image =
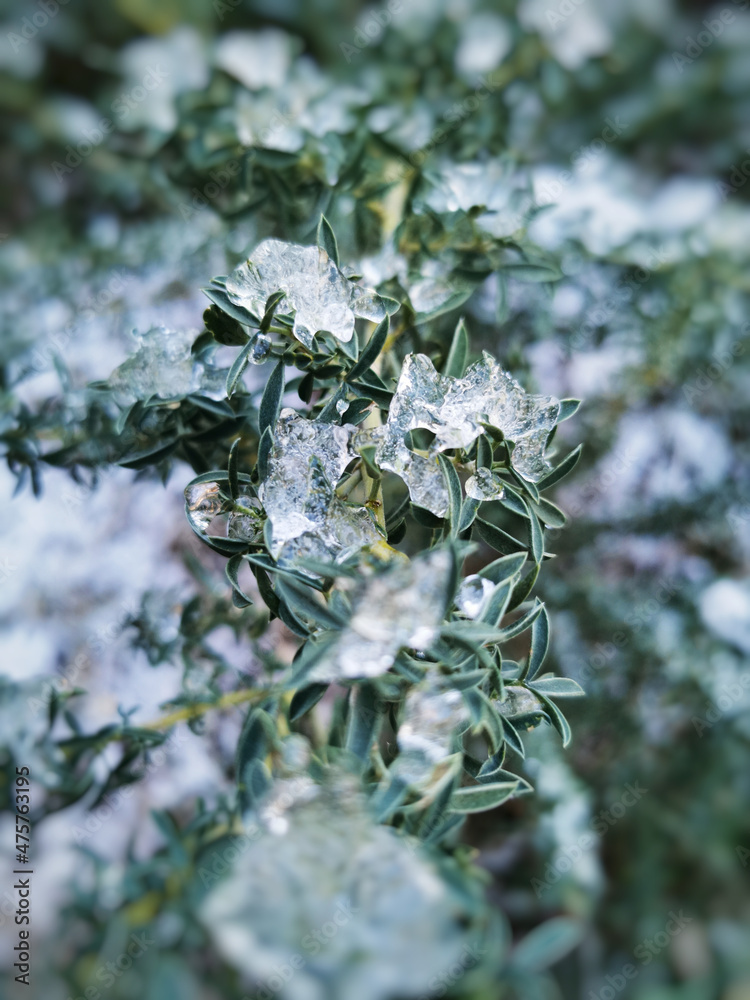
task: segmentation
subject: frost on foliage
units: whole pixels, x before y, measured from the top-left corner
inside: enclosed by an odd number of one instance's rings
[[[494,704],[501,715],[511,718],[534,713],[545,712],[544,704],[529,690],[520,686],[505,686],[505,699]]]
[[[306,420],[290,409],[283,409],[274,431],[274,441],[269,460],[268,474],[259,487],[259,495],[271,523],[271,552],[274,558],[287,562],[300,555],[341,559],[381,540],[381,536],[365,507],[351,505],[335,496],[335,486],[347,466],[356,456],[349,444],[354,427]]]
[[[113,371],[108,380],[108,385],[125,404],[155,396],[166,399],[185,396],[191,393],[198,393],[213,399],[224,398],[227,371],[209,365],[190,353],[195,336],[195,332],[171,330],[161,326],[153,328],[138,338],[139,344],[137,352]]]
[[[453,750],[454,736],[466,727],[469,721],[469,713],[460,692],[454,690],[440,691],[426,683],[412,688],[405,700],[404,711],[397,738],[400,751],[398,774],[412,783],[428,778],[435,766],[447,758]]]
[[[450,554],[444,550],[433,550],[406,563],[396,565],[366,580],[354,601],[352,617],[327,657],[313,668],[307,679],[312,682],[329,682],[344,678],[371,677],[381,675],[390,669],[400,648],[424,650],[431,644],[442,621],[452,566]]]
[[[263,316],[268,297],[278,291],[286,293],[278,312],[294,311],[294,334],[306,347],[311,348],[316,331],[328,331],[344,343],[352,339],[356,315],[379,323],[386,314],[381,298],[374,292],[354,284],[330,259],[325,250],[316,246],[305,246],[269,239],[258,245],[250,259],[234,270],[226,281],[226,290],[232,302],[247,309],[259,318]]]
[[[558,417],[560,403],[551,397],[530,395],[485,352],[482,359],[470,367],[462,379],[439,374],[425,354],[407,355],[385,427],[361,433],[360,440],[366,443],[368,439],[377,443],[376,460],[380,466],[401,476],[407,484],[412,501],[442,517],[448,509],[448,492],[437,458],[438,453],[447,449],[466,448],[484,431],[480,421],[498,427],[515,445],[513,460],[515,468],[530,480],[540,479],[548,469],[544,456],[546,440]],[[416,428],[424,428],[436,434],[428,452],[420,453],[410,450],[404,436]],[[470,487],[479,500],[493,498],[491,489],[488,496],[478,496],[490,486],[483,473],[478,473]]]
[[[286,829],[275,834],[265,829],[240,842],[239,856],[227,877],[213,886],[201,905],[200,918],[221,954],[255,984],[259,995],[278,982],[278,969],[287,966],[291,956],[300,956],[294,973],[283,986],[284,1000],[389,1000],[393,997],[420,997],[429,991],[429,980],[457,960],[467,942],[465,924],[469,915],[465,903],[442,877],[436,863],[391,828],[374,823],[354,782],[341,776],[313,797],[298,795],[285,811]]]

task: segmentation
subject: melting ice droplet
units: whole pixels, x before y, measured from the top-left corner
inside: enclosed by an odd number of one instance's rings
[[[497,474],[486,468],[478,468],[475,474],[466,481],[465,490],[468,497],[481,501],[485,501],[501,499],[504,495],[504,484]]]
[[[185,490],[185,497],[190,519],[199,530],[206,532],[212,520],[221,512],[222,502],[219,492],[219,484],[214,482],[196,484],[189,486]]]
[[[491,581],[476,574],[472,574],[466,577],[459,588],[455,600],[456,608],[463,614],[472,619],[476,619],[481,613],[486,599],[494,588]]]

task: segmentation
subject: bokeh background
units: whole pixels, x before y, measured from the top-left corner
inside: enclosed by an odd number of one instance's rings
[[[366,7],[337,0],[163,0],[5,2],[0,29],[0,273],[3,277],[0,436],[11,467],[1,474],[0,621],[4,629],[2,671],[9,682],[86,688],[75,715],[88,730],[116,717],[120,705],[146,720],[180,690],[186,660],[193,685],[207,683],[218,665],[244,671],[251,655],[244,634],[221,617],[194,646],[177,632],[180,612],[198,594],[206,607],[226,599],[224,577],[184,521],[182,489],[192,470],[178,462],[168,478],[102,465],[83,389],[106,376],[133,351],[131,332],[159,324],[201,330],[202,284],[233,267],[265,234],[311,242],[310,220],[324,209],[336,228],[344,260],[359,262],[367,280],[379,283],[398,269],[390,242],[399,202],[345,183],[349,155],[363,128],[379,137],[397,164],[414,152],[433,186],[422,213],[494,214],[495,235],[513,231],[512,214],[525,212],[528,238],[559,261],[563,277],[552,284],[505,283],[491,274],[462,306],[475,348],[486,346],[531,389],[585,402],[564,428],[563,444],[585,443],[582,462],[554,498],[569,515],[539,585],[551,613],[553,666],[583,684],[589,696],[571,707],[574,742],[566,752],[548,729],[531,732],[526,771],[539,793],[475,818],[462,834],[487,873],[490,898],[519,935],[562,913],[584,921],[583,941],[553,969],[562,997],[649,1000],[750,1000],[750,583],[750,475],[747,464],[750,387],[750,15],[747,0],[713,4],[602,0],[406,0]],[[134,791],[89,810],[86,797],[50,814],[35,830],[37,961],[45,967],[39,998],[74,997],[125,904],[120,880],[134,857],[146,857],[165,842],[150,813],[223,793],[241,719],[239,711],[209,722],[203,735],[180,729]],[[159,957],[105,991],[109,997],[240,997],[196,970],[178,928],[165,922]],[[20,714],[7,686],[0,690],[0,744],[33,750],[38,713]],[[79,481],[43,459],[62,422],[79,454]],[[0,850],[9,865],[13,816],[0,819]],[[12,935],[3,936],[0,960],[10,969]]]

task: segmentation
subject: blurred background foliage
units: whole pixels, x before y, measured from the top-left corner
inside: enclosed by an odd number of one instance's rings
[[[221,815],[242,715],[234,708],[195,725],[158,766],[152,758],[162,736],[117,716],[117,704],[140,724],[163,702],[212,701],[284,648],[284,639],[252,639],[256,610],[233,608],[218,561],[198,549],[182,523],[180,489],[202,467],[192,437],[212,441],[206,412],[187,401],[179,409],[188,445],[128,472],[109,466],[132,452],[110,407],[84,386],[107,376],[132,349],[128,331],[156,325],[201,329],[202,284],[234,267],[264,235],[310,242],[321,210],[334,224],[344,261],[357,262],[367,282],[410,301],[415,315],[460,293],[474,348],[487,347],[530,388],[586,400],[577,417],[559,431],[563,444],[587,444],[576,475],[556,492],[571,521],[554,539],[539,589],[551,613],[553,666],[587,688],[570,713],[575,742],[564,752],[545,726],[528,734],[526,773],[538,792],[471,820],[461,835],[487,873],[489,900],[517,937],[562,914],[583,921],[583,941],[552,967],[561,996],[649,1000],[750,999],[749,799],[750,487],[747,458],[750,139],[750,18],[743,3],[402,0],[385,26],[368,35],[375,8],[340,2],[71,1],[66,4],[5,3],[0,34],[0,113],[6,140],[0,158],[0,271],[4,280],[0,435],[8,460],[7,493],[22,487],[3,521],[2,619],[9,635],[0,738],[8,764],[25,757],[48,779],[38,794],[36,845],[48,890],[38,880],[40,998],[82,996],[96,969],[144,927],[159,943],[102,992],[111,997],[243,997],[237,968],[213,950],[195,916],[195,867]],[[499,241],[520,231],[522,244],[557,281],[522,283],[509,274]],[[455,997],[495,998],[505,986],[466,975],[449,986]],[[459,313],[449,309],[429,325],[429,336],[444,347]],[[87,738],[103,721],[127,731],[117,755],[106,749],[114,730]],[[227,442],[216,436],[208,466],[223,467]],[[679,934],[663,934],[674,911],[688,918]],[[2,821],[2,850],[9,850],[11,825]],[[629,962],[638,973],[619,986]]]

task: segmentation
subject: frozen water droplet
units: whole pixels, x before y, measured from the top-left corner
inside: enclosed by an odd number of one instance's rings
[[[503,716],[511,718],[522,715],[545,710],[538,698],[531,692],[525,688],[517,686],[505,686],[505,700],[495,702],[497,709]]]
[[[185,494],[187,507],[191,521],[199,530],[206,532],[212,520],[222,511],[222,501],[219,493],[220,489],[218,483],[214,482],[196,484],[186,487]]]
[[[465,490],[468,497],[481,501],[485,501],[501,499],[504,495],[504,484],[500,477],[487,468],[478,468],[475,474],[466,481]]]
[[[253,339],[248,356],[248,360],[253,364],[261,364],[267,359],[272,347],[272,340],[268,335],[261,332],[258,332]]]
[[[279,312],[294,312],[294,335],[308,348],[312,347],[314,333],[327,331],[343,342],[351,340],[354,330],[355,315],[378,321],[385,317],[385,309],[378,295],[349,281],[323,250],[315,246],[303,246],[270,239],[262,242],[253,252],[251,258],[233,271],[226,281],[226,290],[233,302],[246,308],[259,318],[263,315],[267,298],[279,290],[286,294],[279,307]]]
[[[337,412],[341,415],[348,409],[349,404],[346,399],[341,399],[336,402],[336,408]]]
[[[472,619],[478,618],[482,612],[485,601],[494,588],[492,582],[474,573],[464,579],[456,595],[455,604],[458,611]]]

